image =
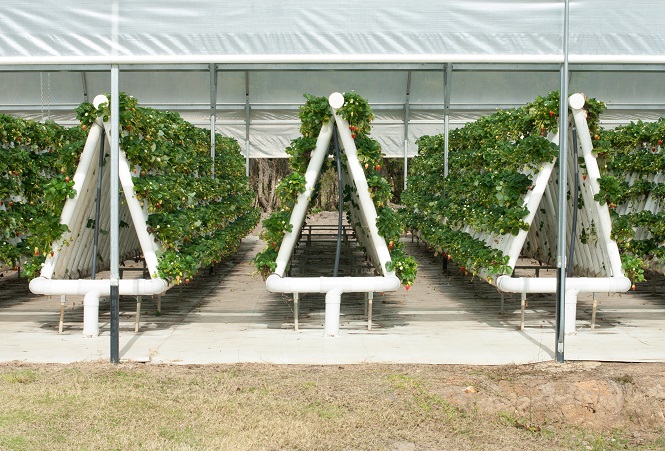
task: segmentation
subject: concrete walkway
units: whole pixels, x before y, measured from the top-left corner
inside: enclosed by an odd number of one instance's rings
[[[216,268],[216,274],[203,277],[185,286],[172,288],[162,299],[162,311],[157,315],[155,302],[144,298],[139,333],[133,332],[136,304],[133,298],[121,298],[120,349],[121,361],[187,364],[254,362],[297,364],[408,363],[437,364],[522,364],[553,359],[555,304],[554,295],[533,295],[529,297],[524,330],[520,331],[520,295],[506,296],[504,313],[500,312],[500,294],[489,284],[463,276],[453,264],[443,272],[441,259],[433,256],[424,246],[407,241],[409,252],[416,256],[420,265],[416,285],[407,292],[402,288],[396,293],[376,294],[374,299],[372,329],[368,331],[363,296],[346,295],[342,297],[341,335],[335,338],[323,338],[324,304],[322,295],[301,296],[298,332],[293,330],[293,304],[291,296],[268,293],[259,275],[253,275],[249,261],[264,245],[255,237],[247,237],[232,259]],[[68,297],[63,334],[59,332],[59,298],[33,295],[28,290],[26,281],[7,275],[0,283],[0,361],[51,362],[63,363],[109,359],[109,322],[108,301],[100,307],[100,337],[82,338],[83,298]],[[601,295],[595,330],[590,329],[591,298],[579,297],[577,333],[566,337],[565,354],[567,360],[636,361],[665,361],[665,278],[660,277],[657,285],[642,284],[635,292],[618,295]]]

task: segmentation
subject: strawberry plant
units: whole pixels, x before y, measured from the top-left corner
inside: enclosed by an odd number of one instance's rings
[[[162,251],[158,256],[158,275],[171,282],[180,283],[196,275],[199,269],[219,262],[236,251],[241,240],[259,221],[259,211],[252,206],[254,195],[249,189],[239,144],[233,139],[216,134],[215,141],[216,148],[214,170],[210,150],[210,133],[185,121],[177,114],[138,106],[137,100],[122,93],[120,97],[120,144],[130,164],[136,197],[148,212],[147,231],[153,234],[162,247]],[[110,107],[106,102],[97,109],[88,104],[81,105],[77,111],[82,125],[90,124],[98,115],[108,120]]]
[[[479,232],[496,237],[509,234],[515,235],[529,228],[524,219],[529,213],[522,200],[534,186],[533,176],[545,163],[552,162],[558,155],[558,147],[545,138],[549,132],[556,132],[558,125],[559,97],[558,92],[551,92],[545,97],[539,97],[533,102],[519,108],[499,111],[449,133],[449,174],[444,179],[444,135],[424,136],[418,139],[419,155],[411,162],[408,188],[402,193],[403,215],[408,227],[415,231],[439,253],[443,253],[474,274],[482,270],[490,274],[508,274],[513,270],[507,266],[509,257],[473,236]],[[597,124],[597,117],[603,105],[590,99],[588,108],[589,124]]]
[[[10,267],[23,266],[25,274],[29,277],[37,276],[54,240],[59,239],[68,228],[60,223],[60,216],[66,199],[75,195],[73,178],[85,138],[83,127],[65,128],[52,122],[41,123],[0,114],[0,265]]]
[[[644,268],[665,273],[665,211],[662,206],[665,198],[665,183],[662,178],[665,168],[665,154],[663,144],[665,137],[665,119],[662,118],[655,122],[647,123],[640,121],[595,134],[593,142],[602,175],[598,180],[601,192],[595,198],[602,204],[608,204],[612,221],[612,238],[616,240],[622,255],[622,263],[628,277],[637,282],[644,280]]]
[[[392,187],[380,174],[383,157],[379,143],[368,136],[371,129],[373,113],[367,101],[355,93],[344,93],[345,103],[337,111],[349,124],[349,129],[357,147],[358,159],[365,172],[371,197],[377,211],[377,226],[379,233],[387,241],[392,261],[386,266],[389,271],[393,270],[407,288],[413,284],[417,268],[415,260],[404,253],[403,244],[399,242],[399,238],[404,229],[403,221],[388,204],[392,194]],[[265,277],[272,273],[276,266],[275,261],[285,233],[290,230],[290,213],[296,201],[298,194],[305,191],[305,180],[304,176],[322,126],[333,117],[327,98],[305,95],[306,103],[300,107],[299,116],[301,120],[301,137],[294,139],[286,151],[290,156],[290,167],[294,171],[292,175],[283,179],[277,189],[282,205],[282,209],[273,213],[270,217],[263,221],[264,228],[261,237],[267,244],[267,248],[255,256],[253,262],[259,272]],[[346,186],[341,189],[349,224],[354,224],[352,211],[357,210],[358,206],[354,199],[352,186]],[[342,155],[341,167],[346,168],[346,157]]]

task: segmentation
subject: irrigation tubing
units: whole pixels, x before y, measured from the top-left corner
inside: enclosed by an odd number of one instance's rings
[[[337,126],[335,123],[333,131],[333,140],[338,177],[338,195],[339,199],[338,206],[338,230],[335,261],[333,277],[337,277],[338,275],[341,247],[342,221],[343,206],[342,183],[342,178],[339,143]]]
[[[93,243],[92,270],[91,278],[94,280],[96,276],[97,268],[97,260],[98,248],[101,207],[101,193],[102,187],[105,144],[106,137],[104,132],[102,132],[100,145],[98,171],[96,209]]]
[[[573,267],[572,263],[574,255],[576,236],[576,231],[578,212],[578,202],[579,180],[579,168],[578,153],[577,132],[576,127],[573,123],[572,130],[573,158],[575,171],[574,172],[573,206],[572,226],[567,267],[567,277],[572,277],[572,271]]]

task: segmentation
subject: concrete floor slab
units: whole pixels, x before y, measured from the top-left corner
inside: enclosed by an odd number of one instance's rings
[[[368,331],[362,296],[346,295],[342,296],[340,337],[330,338],[323,337],[323,295],[302,295],[300,301],[299,331],[293,331],[293,304],[291,296],[269,293],[260,277],[253,274],[249,261],[264,245],[255,239],[245,239],[236,255],[217,267],[215,275],[206,275],[183,287],[175,287],[162,297],[162,311],[157,314],[155,301],[143,298],[139,333],[134,332],[135,299],[122,297],[121,301],[120,352],[122,361],[183,364],[258,362],[290,364],[418,363],[425,364],[519,364],[553,360],[555,301],[553,295],[529,295],[524,330],[520,331],[519,295],[506,296],[505,311],[501,313],[499,293],[486,282],[463,276],[452,263],[446,271],[442,270],[441,259],[407,239],[408,250],[419,260],[420,268],[417,282],[408,293],[402,288],[396,293],[376,293],[373,304],[372,330]],[[60,299],[30,294],[25,280],[17,280],[9,275],[0,284],[0,361],[60,363],[109,359],[110,344],[108,302],[100,306],[100,336],[88,339],[82,336],[83,298],[71,297],[66,303],[64,330],[58,333]],[[579,296],[577,333],[566,337],[566,360],[639,361],[665,361],[665,278],[660,277],[655,285],[641,284],[636,291],[619,295],[601,295],[595,330],[590,328],[592,297]]]

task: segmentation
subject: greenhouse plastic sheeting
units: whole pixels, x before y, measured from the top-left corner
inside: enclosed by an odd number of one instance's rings
[[[371,0],[356,3],[303,0],[279,1],[249,0],[235,3],[206,0],[163,0],[159,2],[143,0],[120,0],[101,2],[97,0],[51,0],[43,1],[5,0],[0,15],[0,60],[13,63],[48,57],[88,57],[87,62],[94,62],[96,57],[123,56],[239,56],[252,58],[261,55],[293,57],[297,55],[396,55],[404,57],[440,55],[516,55],[561,57],[564,1],[530,0],[473,0],[404,2],[400,0]],[[570,5],[570,55],[665,55],[665,38],[659,32],[657,18],[665,17],[665,3],[660,0],[607,0],[601,3],[590,0],[571,0]]]

